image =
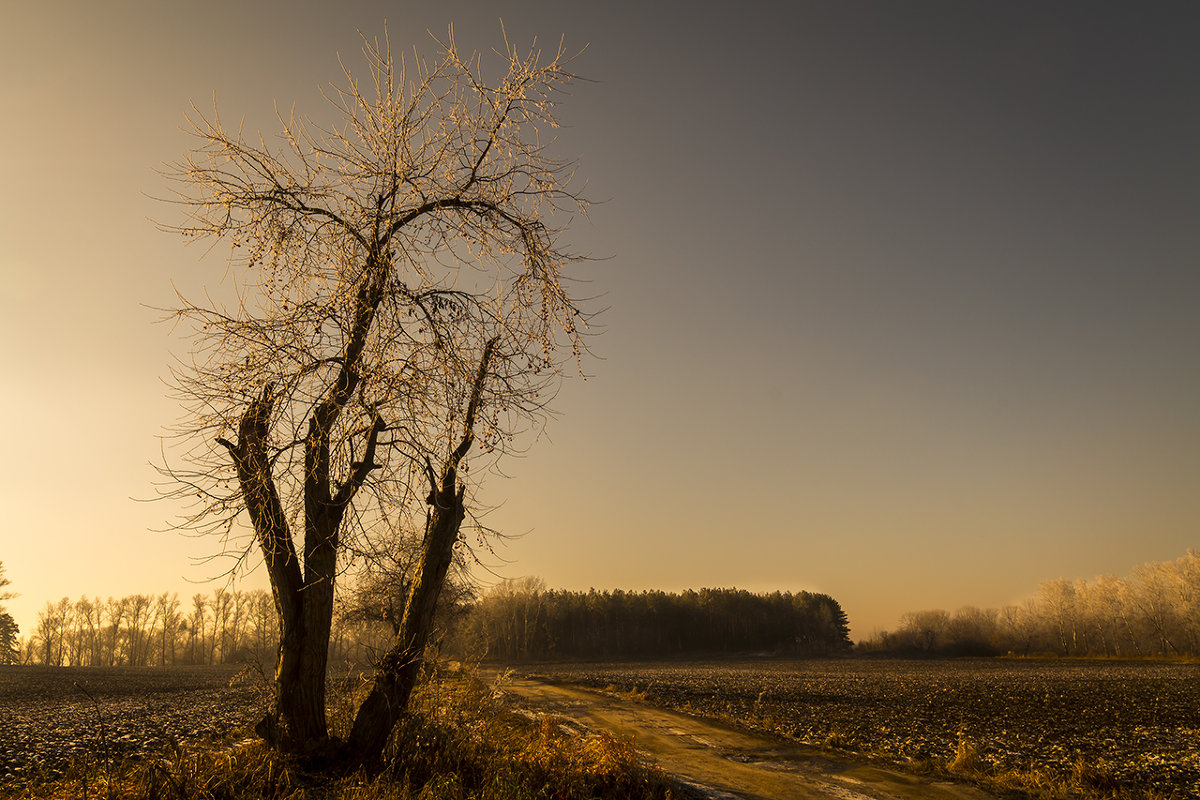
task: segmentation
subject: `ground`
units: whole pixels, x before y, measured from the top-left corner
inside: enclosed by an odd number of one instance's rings
[[[568,726],[608,732],[630,741],[669,773],[712,800],[804,800],[822,798],[842,800],[984,800],[990,796],[974,787],[931,781],[872,765],[862,760],[726,726],[696,717],[658,708],[619,695],[523,678],[510,678],[500,683],[517,705],[535,714],[551,714],[562,717]]]

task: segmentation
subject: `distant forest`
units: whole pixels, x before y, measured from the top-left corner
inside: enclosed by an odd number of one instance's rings
[[[892,632],[885,631],[857,646],[858,652],[882,652],[906,655],[1053,655],[1073,657],[1159,657],[1200,656],[1200,553],[1191,550],[1175,561],[1147,563],[1136,567],[1129,578],[1103,574],[1089,581],[1059,579],[1042,583],[1035,596],[1022,604],[986,609],[963,607],[952,614],[940,609],[909,612],[902,617],[900,627]]]
[[[758,652],[795,655],[826,655],[848,651],[851,645],[847,620],[839,604],[830,596],[806,592],[757,594],[735,589],[704,589],[677,594],[658,591],[546,591],[537,579],[499,585],[478,601],[458,624],[449,643],[452,649],[499,661],[605,658],[668,658],[677,656]]]
[[[824,655],[847,651],[851,646],[846,618],[837,602],[825,595],[803,592],[760,595],[734,589],[706,589],[675,594],[660,592],[586,592],[546,591],[539,580],[501,583],[482,596],[446,609],[437,647],[449,657],[500,661],[595,658],[648,658],[754,652],[800,655]],[[185,607],[175,594],[135,595],[117,599],[84,598],[47,603],[32,634],[23,638],[11,662],[66,666],[146,666],[273,662],[278,634],[271,595],[264,591],[238,591],[221,588],[208,595],[196,594]],[[336,617],[330,647],[331,664],[370,661],[381,652],[392,632],[384,618],[364,615],[361,594]]]
[[[608,591],[572,592],[546,589],[539,579],[502,583],[477,598],[458,586],[444,612],[437,646],[446,657],[500,661],[659,658],[746,653],[805,656],[844,653],[851,648],[846,615],[831,596],[806,592],[757,594],[735,589],[705,589],[680,593]],[[1027,602],[1001,608],[915,611],[904,614],[897,629],[880,633],[856,645],[856,652],[920,656],[1053,655],[1075,657],[1200,657],[1200,553],[1189,550],[1182,559],[1140,565],[1127,577],[1103,575],[1090,580],[1047,580]],[[193,596],[186,607],[175,594],[69,599],[45,604],[34,630],[20,639],[12,618],[0,613],[1,662],[84,666],[273,663],[278,633],[271,595],[265,591],[218,590]],[[387,613],[363,611],[388,607],[386,599],[373,601],[359,592],[340,606],[330,643],[331,663],[360,663],[374,660],[392,634]]]

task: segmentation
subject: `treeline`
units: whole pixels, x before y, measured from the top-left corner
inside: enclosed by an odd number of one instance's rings
[[[1128,578],[1105,574],[1090,580],[1053,580],[1041,584],[1035,596],[1024,603],[996,609],[962,608],[951,614],[939,609],[906,613],[897,631],[882,633],[858,645],[858,651],[922,655],[1036,655],[1041,654],[1078,657],[1157,657],[1200,656],[1200,554],[1189,549],[1186,555],[1174,561],[1149,563],[1136,567]]]
[[[278,624],[271,594],[262,590],[243,591],[219,587],[210,594],[195,594],[186,607],[174,593],[102,599],[84,596],[73,602],[68,598],[45,604],[32,635],[21,640],[11,662],[60,666],[156,666],[243,663],[274,664],[278,646]],[[378,625],[338,618],[329,642],[331,663],[370,661],[386,640]]]
[[[144,666],[212,664],[243,661],[268,653],[272,659],[278,636],[272,597],[264,591],[236,591],[221,588],[209,595],[195,594],[186,608],[176,594],[142,595],[103,599],[84,596],[74,601],[66,597],[46,604],[30,637],[23,642],[22,662],[58,666]]]
[[[457,658],[511,661],[601,658],[647,658],[756,652],[798,655],[824,655],[848,651],[851,645],[846,617],[838,603],[826,595],[806,592],[759,594],[733,589],[704,589],[677,594],[658,591],[548,591],[539,579],[503,583],[478,598],[466,590],[450,593],[435,644],[441,652]],[[63,666],[154,666],[250,663],[272,664],[278,648],[278,627],[271,595],[263,590],[243,591],[220,588],[208,595],[196,594],[185,607],[176,594],[134,595],[118,599],[68,598],[45,604],[32,635],[22,640],[15,662]],[[330,664],[370,663],[382,653],[395,629],[386,596],[357,591],[340,600],[330,644]]]
[[[757,594],[735,589],[704,589],[677,594],[658,591],[547,591],[539,580],[503,583],[475,602],[458,621],[447,642],[451,650],[495,660],[519,660],[610,658],[647,658],[751,652],[803,655],[823,655],[846,651],[850,646],[848,620],[837,602],[826,595],[806,592]]]

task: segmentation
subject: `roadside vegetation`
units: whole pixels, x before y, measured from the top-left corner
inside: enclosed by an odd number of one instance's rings
[[[609,736],[588,734],[569,728],[565,721],[550,717],[534,719],[518,714],[505,705],[497,688],[461,671],[438,670],[417,691],[410,709],[378,764],[353,770],[322,770],[281,755],[250,735],[245,727],[200,740],[168,740],[156,749],[123,752],[105,738],[63,764],[45,768],[18,782],[0,780],[0,798],[145,798],[191,800],[239,800],[319,798],[357,800],[436,800],[561,798],[566,800],[614,797],[649,800],[676,797],[667,778],[640,758],[629,744]],[[330,704],[332,729],[341,732],[351,724],[355,696],[364,687],[359,675],[336,682]],[[89,738],[98,734],[88,727]]]

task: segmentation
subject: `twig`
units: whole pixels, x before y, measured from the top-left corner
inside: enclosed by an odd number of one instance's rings
[[[108,739],[98,701],[88,690],[77,681],[72,684],[83,693],[93,704],[96,713],[99,729],[100,738],[104,755],[106,781],[108,793],[110,800],[114,797],[113,792],[112,762]],[[85,784],[85,800],[86,798],[86,782]]]

